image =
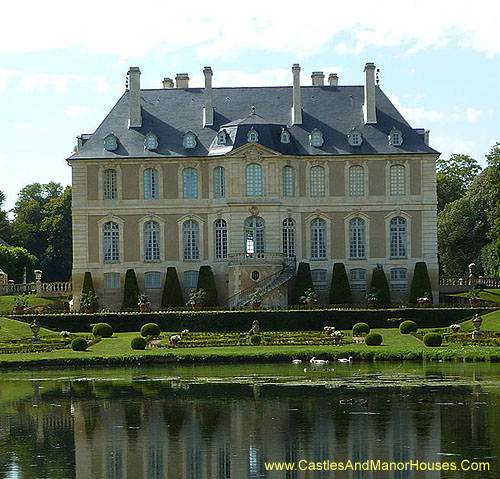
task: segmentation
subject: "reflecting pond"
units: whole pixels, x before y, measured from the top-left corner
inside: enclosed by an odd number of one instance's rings
[[[331,364],[322,367],[298,364],[167,365],[159,367],[142,367],[0,372],[0,478],[154,479],[359,478],[500,478],[500,364],[405,363]],[[486,463],[490,471],[437,470],[436,462],[450,468],[475,467],[473,463]],[[295,470],[282,471],[269,470],[273,463],[291,463]],[[396,470],[372,470],[385,464]]]

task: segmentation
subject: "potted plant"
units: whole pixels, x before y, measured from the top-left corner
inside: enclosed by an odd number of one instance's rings
[[[459,332],[461,328],[460,324],[451,324],[450,327],[451,332],[453,333],[457,333]]]
[[[426,307],[429,305],[430,301],[427,292],[425,292],[423,296],[419,298],[417,298],[418,307],[421,308]]]
[[[206,295],[206,291],[201,288],[197,290],[192,290],[189,295],[189,299],[187,303],[187,305],[192,307],[195,309],[201,309],[202,305],[202,303]]]
[[[27,299],[25,294],[21,294],[23,295],[18,295],[14,297],[14,310],[15,314],[24,314],[25,309],[28,303],[28,299]]]
[[[342,340],[344,336],[344,334],[343,332],[339,330],[340,331],[334,331],[331,335],[331,336],[335,343],[340,343]]]
[[[471,307],[477,307],[477,306],[479,302],[479,292],[477,289],[473,288],[474,289],[471,289],[467,295],[468,299],[469,299],[469,303]]]
[[[365,296],[367,303],[368,308],[376,308],[378,304],[378,291],[374,289],[371,289]]]
[[[260,288],[258,288],[253,292],[251,293],[249,299],[253,309],[255,310],[259,309],[262,303],[263,298],[264,294]]]
[[[83,292],[80,298],[80,306],[82,310],[86,313],[90,313],[94,311],[96,309],[97,303],[97,296],[91,291],[87,291],[89,292]]]
[[[314,307],[317,303],[318,299],[318,296],[314,289],[310,288],[305,291],[303,296],[301,296],[301,301],[306,305],[310,307]]]
[[[138,305],[139,307],[141,312],[148,312],[150,308],[150,302],[148,296],[144,293],[143,293],[139,296]]]

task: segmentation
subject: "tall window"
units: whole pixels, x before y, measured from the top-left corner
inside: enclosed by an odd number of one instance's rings
[[[250,217],[245,220],[245,233],[246,249],[246,253],[261,253],[265,251],[265,241],[264,237],[265,233],[265,223],[263,219],[259,217]]]
[[[247,196],[262,196],[263,192],[262,173],[262,167],[258,164],[252,164],[246,166],[246,192]]]
[[[364,196],[364,170],[363,166],[357,165],[349,167],[349,196]]]
[[[406,194],[406,171],[404,165],[392,165],[390,168],[390,196],[401,196]]]
[[[289,218],[283,220],[283,256],[290,258],[295,256],[295,223],[293,219]]]
[[[120,274],[118,273],[104,273],[104,290],[120,289]]]
[[[405,258],[407,255],[407,223],[405,219],[401,217],[393,217],[390,222],[390,256],[393,258]]]
[[[215,221],[214,225],[214,229],[215,241],[214,240],[215,248],[215,259],[227,259],[227,225],[226,220],[220,219]]]
[[[144,225],[143,229],[144,251],[144,261],[160,261],[160,225],[155,221],[147,221]]]
[[[145,276],[145,288],[148,289],[160,289],[161,287],[161,272],[146,272],[144,278]]]
[[[103,242],[104,258],[104,262],[119,262],[119,225],[114,222],[108,222],[103,225]]]
[[[349,236],[350,242],[349,246],[350,250],[350,258],[364,258],[366,253],[366,249],[365,244],[366,240],[365,227],[365,221],[360,218],[354,218],[349,221]]]
[[[310,197],[325,197],[325,172],[323,166],[315,166],[310,168]]]
[[[183,223],[183,256],[185,261],[196,261],[200,259],[199,244],[199,225],[197,221],[193,220],[189,220]]]
[[[103,200],[117,200],[117,173],[115,169],[106,169],[103,173]]]
[[[158,199],[159,195],[158,180],[158,170],[153,168],[149,168],[144,170],[143,178],[144,190],[144,199]]]
[[[198,281],[199,271],[185,271],[184,274],[184,287],[187,289],[196,289]]]
[[[213,170],[214,190],[214,198],[222,198],[226,196],[225,173],[225,167],[217,167]]]
[[[183,168],[183,198],[198,198],[198,171],[194,168]]]
[[[310,228],[311,250],[311,259],[326,259],[326,221],[320,218],[315,218],[317,219],[312,220]]]
[[[405,291],[408,289],[407,278],[407,269],[403,268],[394,268],[390,270],[390,283],[391,291]]]
[[[361,268],[350,269],[350,288],[353,290],[366,291],[366,270]]]
[[[316,269],[311,271],[312,281],[313,281],[314,289],[316,292],[327,291],[328,289],[327,278],[327,270],[321,269]]]
[[[283,197],[294,197],[295,176],[293,167],[289,166],[285,166],[283,169]]]

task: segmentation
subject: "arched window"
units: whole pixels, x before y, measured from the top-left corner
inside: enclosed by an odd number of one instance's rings
[[[198,198],[198,171],[194,168],[183,168],[183,198],[187,199],[192,198]]]
[[[402,196],[406,194],[406,170],[404,165],[392,165],[390,168],[390,196]]]
[[[214,224],[214,233],[215,259],[227,259],[227,222],[223,219],[217,219]]]
[[[363,166],[358,165],[354,165],[349,168],[349,196],[364,196],[364,170]]]
[[[402,145],[403,141],[403,136],[401,131],[396,128],[392,128],[390,132],[388,137],[389,141],[389,144],[393,146],[398,146]]]
[[[350,258],[364,258],[366,254],[366,234],[365,221],[360,218],[354,218],[349,221],[349,246]]]
[[[197,261],[200,259],[199,242],[199,225],[197,221],[193,220],[186,220],[183,225],[183,257],[185,261]]]
[[[143,231],[144,257],[144,261],[160,261],[160,226],[157,221],[148,221],[144,224]]]
[[[317,219],[312,220],[310,228],[311,254],[311,259],[326,259],[326,221],[320,218],[315,218]]]
[[[293,167],[289,166],[285,166],[283,169],[283,197],[294,197],[295,176]]]
[[[149,168],[144,170],[143,177],[144,195],[144,199],[158,199],[159,195],[158,180],[158,170],[154,168]]]
[[[258,133],[252,126],[251,128],[248,132],[247,137],[247,141],[250,142],[258,142],[259,138]]]
[[[103,173],[103,200],[117,200],[117,171],[114,169],[106,169]]]
[[[119,262],[119,226],[117,223],[109,221],[103,225],[103,244],[104,262]]]
[[[323,166],[314,166],[310,168],[310,197],[325,197],[325,172]]]
[[[351,146],[360,146],[362,142],[362,136],[360,132],[354,128],[348,133],[348,141]]]
[[[225,145],[227,141],[227,134],[225,130],[221,130],[221,131],[217,133],[216,141],[217,145]]]
[[[294,219],[288,218],[283,220],[283,255],[288,258],[291,258],[295,256],[295,224]]]
[[[222,198],[226,196],[225,172],[225,167],[217,167],[213,169],[214,192],[214,198]]]
[[[262,196],[263,192],[262,173],[262,168],[259,164],[251,163],[246,168],[246,192],[247,196]]]
[[[149,132],[145,137],[144,144],[144,148],[148,150],[156,150],[158,146],[158,138],[155,133]]]
[[[393,217],[390,222],[390,256],[393,258],[405,258],[407,255],[407,224],[406,220],[402,217]]]
[[[250,217],[245,220],[245,249],[246,253],[261,253],[265,252],[265,223],[263,219],[259,217]]]

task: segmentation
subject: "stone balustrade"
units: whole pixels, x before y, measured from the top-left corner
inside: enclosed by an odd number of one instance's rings
[[[229,255],[229,264],[233,265],[236,264],[282,264],[284,260],[284,255],[281,253],[237,253]]]
[[[4,284],[0,284],[0,295],[36,294],[36,295],[49,298],[56,297],[66,297],[72,293],[72,282],[52,282],[48,283],[34,282],[35,283],[17,284],[12,283]]]

